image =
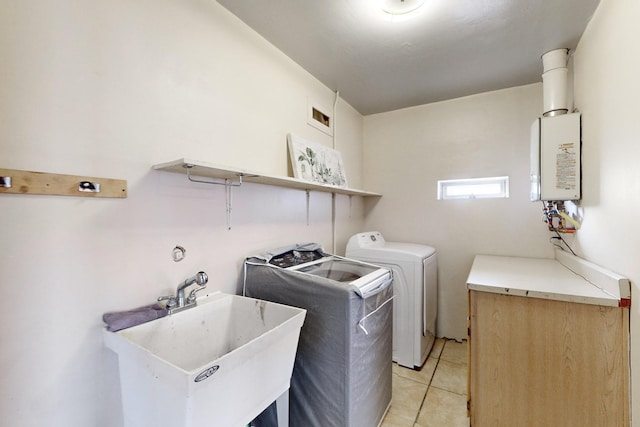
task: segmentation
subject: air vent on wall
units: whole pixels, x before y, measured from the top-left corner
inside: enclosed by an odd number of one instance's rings
[[[308,99],[307,108],[307,123],[312,126],[333,137],[333,129],[334,121],[330,110]]]

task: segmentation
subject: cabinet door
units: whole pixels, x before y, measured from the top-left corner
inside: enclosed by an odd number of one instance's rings
[[[629,384],[628,309],[470,291],[470,373],[469,384],[471,423],[472,427],[555,426],[571,427],[600,426],[620,427],[629,425]]]

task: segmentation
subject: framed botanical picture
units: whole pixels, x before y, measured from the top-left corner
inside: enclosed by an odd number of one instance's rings
[[[318,183],[327,184],[342,187],[347,187],[347,183],[341,153],[328,147],[304,139],[290,133],[287,137],[291,161],[295,178],[301,179]]]

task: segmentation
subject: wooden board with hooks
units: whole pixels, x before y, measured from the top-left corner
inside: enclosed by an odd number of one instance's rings
[[[70,196],[108,198],[127,198],[127,181],[124,180],[60,174],[7,169],[0,168],[0,193],[19,194],[55,195]]]

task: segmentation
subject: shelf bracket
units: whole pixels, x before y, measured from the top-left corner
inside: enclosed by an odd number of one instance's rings
[[[306,225],[309,226],[310,224],[310,190],[308,189],[304,191],[306,191]]]
[[[189,181],[197,183],[216,185],[221,185],[225,187],[226,223],[227,229],[231,231],[232,207],[232,187],[240,187],[243,183],[243,173],[237,173],[238,179],[238,183],[226,178],[221,182],[201,180],[192,178],[190,171],[195,165],[187,163],[182,165],[186,170],[186,174]]]
[[[228,179],[224,179],[224,182],[208,181],[203,180],[195,179],[191,177],[190,170],[196,166],[192,164],[186,163],[181,166],[186,169],[186,173],[188,180],[192,182],[199,183],[215,185],[223,185],[226,187],[240,187],[243,183],[243,178],[244,174],[240,173],[237,174],[239,180],[238,182],[234,182]]]
[[[226,210],[226,214],[227,230],[231,230],[232,207],[232,185],[225,185],[225,190]],[[225,183],[230,182],[228,179],[225,179]]]

